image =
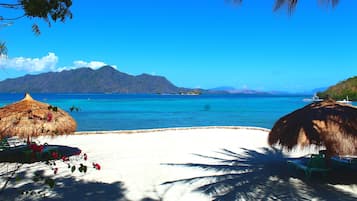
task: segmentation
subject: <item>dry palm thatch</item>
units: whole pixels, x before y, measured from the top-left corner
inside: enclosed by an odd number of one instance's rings
[[[275,124],[269,134],[268,141],[270,145],[278,144],[291,149],[297,145],[306,146],[312,144],[325,146],[328,154],[331,155],[357,155],[357,108],[349,105],[338,103],[332,100],[325,100],[324,102],[312,103],[285,116],[279,119]]]
[[[26,94],[24,98],[20,101],[0,108],[0,139],[11,136],[17,136],[21,138],[34,137],[42,135],[53,135],[51,136],[73,133],[76,129],[76,122],[69,114],[62,110],[56,107],[51,106],[51,105],[34,100],[29,94]]]

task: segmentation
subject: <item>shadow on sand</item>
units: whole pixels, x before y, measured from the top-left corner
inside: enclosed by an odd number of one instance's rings
[[[179,182],[184,184],[197,185],[196,191],[201,192],[212,197],[218,201],[247,200],[310,200],[314,198],[321,200],[356,200],[357,196],[333,186],[337,184],[344,185],[353,185],[357,190],[357,174],[350,171],[334,171],[326,177],[322,177],[318,175],[314,175],[310,179],[306,178],[304,174],[287,165],[287,159],[282,152],[276,149],[263,148],[261,152],[246,149],[240,154],[224,149],[218,152],[222,157],[214,157],[197,155],[211,160],[215,163],[205,164],[190,163],[186,164],[165,164],[168,165],[180,166],[192,168],[198,168],[214,173],[210,176],[204,176],[166,182],[163,185],[173,185]]]
[[[40,200],[53,201],[57,200],[76,201],[80,200],[87,201],[109,200],[118,201],[127,201],[125,194],[126,190],[122,182],[107,183],[89,182],[81,180],[77,180],[73,177],[68,177],[66,178],[60,178],[56,179],[56,184],[54,188],[42,188],[38,189],[38,186],[33,182],[28,183],[18,186],[13,186],[5,189],[0,195],[0,200],[30,200],[28,201],[36,200]],[[24,194],[24,192],[31,190],[33,193]]]

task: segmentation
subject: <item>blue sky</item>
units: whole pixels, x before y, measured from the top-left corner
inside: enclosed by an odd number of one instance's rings
[[[357,18],[357,0],[342,0],[336,8],[318,5],[316,0],[301,0],[295,12],[291,17],[284,9],[277,12],[272,12],[274,1],[246,0],[239,6],[233,5],[224,0],[93,0],[73,0],[73,19],[63,23],[52,24],[50,29],[43,22],[39,23],[42,33],[38,38],[31,31],[32,22],[26,19],[18,20],[11,26],[0,28],[0,39],[6,42],[9,51],[7,61],[1,60],[0,80],[23,75],[87,66],[95,68],[105,64],[113,65],[120,71],[135,75],[146,73],[165,76],[177,86],[209,88],[220,86],[232,86],[240,89],[245,88],[267,91],[274,90],[296,92],[303,92],[316,88],[330,86],[349,77],[357,76],[357,27],[355,22]],[[2,10],[1,14],[16,15]]]

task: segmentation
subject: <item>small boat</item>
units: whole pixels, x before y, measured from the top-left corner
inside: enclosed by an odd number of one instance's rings
[[[335,101],[339,103],[352,105],[352,101],[349,100],[348,96],[346,96],[346,99]]]
[[[303,101],[306,102],[320,102],[324,100],[318,97],[320,96],[316,96],[318,95],[315,93],[312,98],[304,98]]]

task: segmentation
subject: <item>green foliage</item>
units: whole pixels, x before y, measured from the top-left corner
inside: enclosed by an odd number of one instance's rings
[[[58,111],[58,107],[56,106],[50,106],[52,105],[48,106],[48,109],[53,111],[56,112]]]
[[[72,174],[76,169],[77,168],[73,165],[71,169]]]
[[[52,189],[55,187],[55,180],[49,176],[44,176],[43,172],[41,171],[36,171],[33,176],[32,179],[34,183],[39,183],[36,185],[43,185],[47,186]],[[46,196],[44,190],[42,189],[38,190],[29,190],[22,192],[23,195],[32,196],[37,196],[44,197]]]
[[[72,5],[72,0],[17,0],[15,1],[9,1],[2,3],[0,1],[0,8],[9,9],[13,10],[16,15],[20,9],[22,12],[19,16],[10,18],[6,16],[0,15],[0,22],[6,25],[11,24],[17,20],[25,17],[31,20],[41,20],[46,22],[50,27],[52,22],[56,22],[58,21],[65,22],[66,19],[72,19],[72,13],[70,9]],[[40,35],[40,29],[37,23],[34,22],[32,26],[32,30],[36,35]],[[2,54],[6,55],[7,51],[5,43],[0,42],[0,55]]]
[[[7,50],[6,43],[4,42],[0,42],[0,56],[5,55],[7,55]]]
[[[82,164],[81,162],[79,169],[78,167],[79,172],[81,172],[86,173],[87,171],[87,166]]]
[[[50,178],[52,177],[44,176],[43,172],[39,171],[38,171],[36,172],[35,172],[33,177],[32,179],[36,184],[36,182],[40,182],[44,184],[50,186],[48,187],[53,188],[55,184],[55,183],[54,179]]]
[[[55,182],[54,179],[50,178],[46,178],[45,180],[45,184],[46,184],[51,188],[53,188],[55,186]]]
[[[25,15],[28,17],[35,17],[43,19],[48,22],[50,21],[49,18],[50,18],[55,22],[58,20],[64,22],[67,17],[70,18],[72,17],[72,14],[69,9],[72,5],[72,1],[70,0],[21,0],[20,3],[25,11]]]
[[[52,21],[53,23],[58,21],[65,22],[66,19],[72,19],[72,14],[70,8],[72,5],[72,0],[17,0],[17,2],[9,3],[0,3],[0,7],[7,8],[5,9],[20,10],[20,8],[23,12],[23,14],[17,17],[13,18],[8,18],[5,16],[0,16],[0,21],[13,21],[21,18],[26,17],[30,19],[39,19],[45,21],[50,26]],[[41,33],[38,26],[35,22],[32,27],[33,31],[37,34]]]
[[[329,97],[334,99],[337,100],[345,99],[348,95],[348,99],[356,101],[357,99],[357,76],[350,78],[339,83],[333,86],[329,87],[326,91],[318,93],[317,95],[322,98],[326,98]]]

